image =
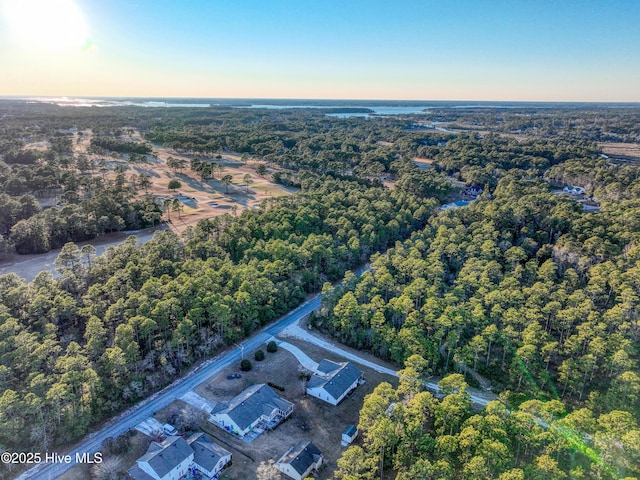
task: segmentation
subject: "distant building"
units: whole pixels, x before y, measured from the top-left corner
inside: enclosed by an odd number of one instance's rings
[[[320,362],[316,371],[308,382],[306,390],[308,394],[325,401],[333,405],[337,405],[341,401],[363,381],[363,372],[358,369],[349,362],[341,363],[336,363],[325,359]]]
[[[267,429],[272,429],[292,414],[294,405],[278,396],[272,388],[265,384],[257,384],[248,388],[229,402],[220,402],[215,405],[209,417],[210,422],[230,432],[243,437],[248,434],[253,432],[258,434]]]
[[[213,442],[209,437],[202,433],[198,433],[186,440],[179,436],[170,436],[162,442],[152,442],[146,453],[136,461],[136,465],[128,470],[129,477],[135,480],[177,480],[185,477],[190,473],[200,472],[207,479],[215,479],[223,468],[231,461],[231,453]]]
[[[563,193],[571,195],[583,195],[586,193],[584,188],[580,187],[572,186],[567,186],[563,188]]]
[[[346,446],[352,443],[355,439],[359,433],[355,425],[348,425],[342,433],[341,438],[341,445]]]
[[[479,186],[468,186],[470,187],[466,187],[464,193],[469,196],[477,197],[483,193],[483,189]]]
[[[296,480],[301,480],[309,476],[310,472],[318,469],[322,465],[323,457],[319,449],[309,441],[302,441],[297,444],[284,453],[276,463],[276,467],[287,476]]]

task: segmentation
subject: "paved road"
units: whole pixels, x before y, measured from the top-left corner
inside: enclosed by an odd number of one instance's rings
[[[300,320],[319,307],[321,300],[321,294],[316,294],[297,308],[274,323],[266,327],[259,333],[241,343],[239,348],[235,348],[201,365],[193,370],[186,376],[177,380],[171,385],[123,413],[109,422],[98,431],[89,435],[81,445],[66,454],[72,457],[70,463],[41,464],[23,473],[15,480],[53,480],[74,466],[76,454],[92,454],[98,451],[107,438],[120,436],[154,414],[219,372],[231,365],[241,360],[241,351],[249,353],[289,326]],[[355,272],[358,276],[369,267],[364,267]]]
[[[141,422],[202,383],[212,376],[241,359],[241,349],[235,348],[193,371],[190,375],[173,384],[141,404],[119,416],[116,421],[91,435],[77,448],[67,453],[72,456],[72,463],[40,465],[27,471],[17,478],[21,480],[31,479],[42,480],[47,480],[56,478],[75,465],[75,455],[85,453],[91,454],[98,451],[103,443],[107,438],[120,436]],[[252,351],[290,325],[299,320],[320,306],[321,297],[317,295],[265,329],[260,333],[240,344],[247,353]]]

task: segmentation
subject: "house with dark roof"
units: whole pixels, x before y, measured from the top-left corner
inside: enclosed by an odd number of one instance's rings
[[[363,383],[363,372],[358,369],[350,362],[338,363],[325,359],[320,362],[316,371],[307,384],[306,393],[336,406],[341,401],[360,384]]]
[[[209,417],[209,421],[225,430],[243,437],[251,433],[258,434],[265,430],[273,429],[293,413],[294,404],[279,397],[271,387],[266,384],[257,384],[248,388],[228,402],[220,402],[215,405]]]
[[[162,442],[152,442],[146,453],[136,461],[136,465],[128,470],[129,477],[135,480],[177,480],[183,478],[188,474],[200,472],[205,479],[216,479],[220,472],[231,460],[231,453],[216,444],[204,433],[198,433],[193,435],[187,440],[180,436],[169,436]]]
[[[476,197],[482,194],[483,190],[480,186],[476,186],[474,185],[472,186],[466,187],[464,191],[465,195]]]
[[[309,476],[310,472],[318,469],[322,465],[323,457],[319,449],[309,441],[302,441],[292,447],[284,453],[276,463],[276,467],[284,474],[296,480],[301,480]]]

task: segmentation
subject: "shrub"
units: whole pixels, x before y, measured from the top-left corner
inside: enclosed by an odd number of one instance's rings
[[[266,350],[268,351],[266,352],[272,353],[276,352],[278,349],[278,347],[275,341],[270,341],[267,345]]]
[[[241,362],[240,367],[242,371],[249,371],[252,369],[252,365],[249,359],[243,359]]]
[[[254,357],[256,361],[263,361],[265,358],[265,354],[263,350],[260,349],[255,352]]]

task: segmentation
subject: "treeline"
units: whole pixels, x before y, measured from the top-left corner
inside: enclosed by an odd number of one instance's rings
[[[460,134],[443,146],[437,145],[426,146],[420,149],[421,156],[432,158],[446,173],[459,175],[466,183],[495,188],[500,177],[504,176],[507,171],[513,169],[527,170],[533,175],[539,175],[550,167],[569,160],[586,161],[594,158],[599,152],[598,146],[585,142],[565,142],[542,140],[519,141],[513,138],[490,135],[480,138],[474,135]]]
[[[152,148],[149,144],[129,141],[120,140],[115,138],[103,137],[93,137],[91,140],[90,151],[98,153],[104,151],[108,151],[122,153],[134,153],[140,155],[150,154],[152,152]]]
[[[149,394],[174,378],[194,362],[243,337],[299,304],[308,292],[318,289],[324,282],[340,278],[346,269],[355,267],[373,251],[384,248],[424,225],[438,204],[433,200],[421,200],[407,193],[326,178],[305,177],[303,194],[270,200],[270,208],[246,211],[238,217],[227,215],[206,220],[186,232],[183,241],[170,232],[159,233],[149,243],[137,248],[135,236],[97,258],[90,249],[79,250],[72,244],[65,245],[56,262],[62,276],[55,280],[45,271],[27,285],[12,274],[0,276],[0,425],[0,444],[3,448],[45,450],[61,440],[71,442],[84,434],[89,426]]]
[[[583,214],[579,204],[564,197],[550,194],[545,183],[511,173],[500,180],[491,200],[479,200],[462,209],[447,212],[433,218],[425,229],[381,255],[373,255],[372,270],[358,278],[347,276],[342,287],[328,290],[313,324],[355,348],[368,349],[380,357],[402,362],[414,354],[423,357],[425,374],[444,375],[453,371],[464,372],[468,382],[481,387],[488,381],[497,390],[512,390],[514,405],[531,398],[546,401],[556,399],[565,402],[568,410],[586,408],[595,419],[618,410],[635,422],[640,418],[639,327],[638,319],[640,264],[640,207],[638,200],[606,204],[600,214]]]
[[[640,199],[640,167],[629,165],[616,165],[604,159],[593,159],[591,160],[571,160],[555,166],[545,173],[545,178],[556,185],[576,185],[581,186],[600,200],[611,200],[615,201],[624,200]]]
[[[362,446],[351,446],[341,456],[335,476],[336,480],[376,480],[385,474],[400,480],[458,479],[469,480],[492,479],[504,480],[581,479],[619,479],[640,475],[640,425],[628,412],[614,410],[594,416],[590,409],[582,408],[566,415],[561,402],[532,400],[521,403],[517,408],[508,409],[502,400],[489,402],[480,412],[474,411],[462,374],[449,375],[438,383],[440,394],[437,398],[425,391],[421,381],[425,373],[425,360],[413,354],[402,371],[398,389],[386,383],[379,384],[371,395],[365,396],[358,427],[364,440]]]

